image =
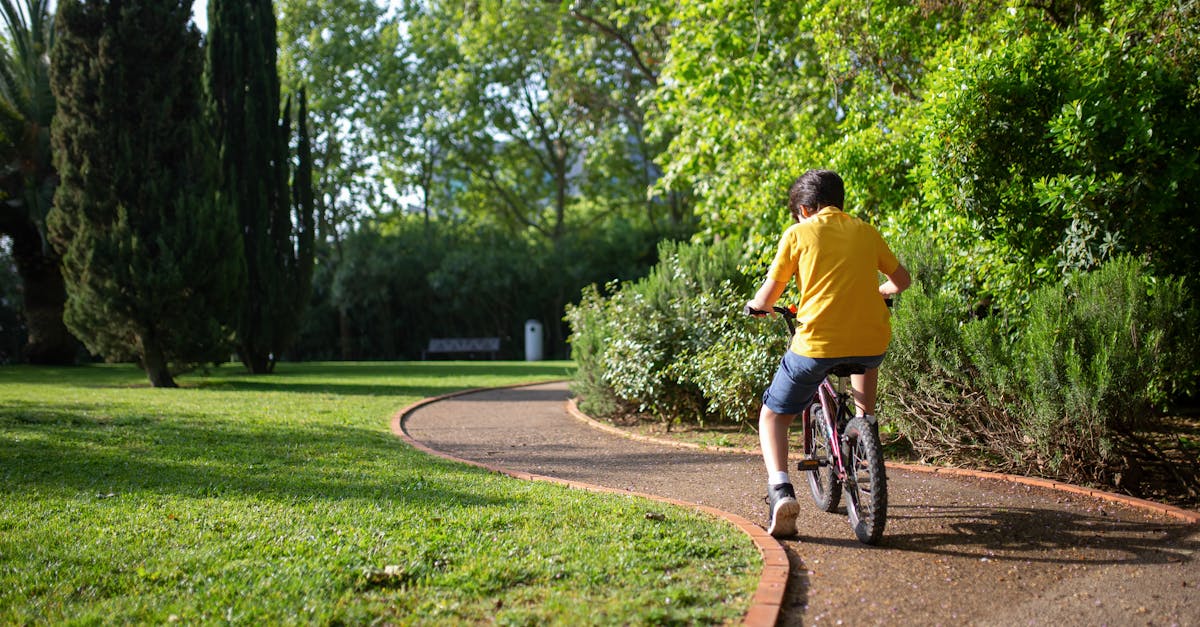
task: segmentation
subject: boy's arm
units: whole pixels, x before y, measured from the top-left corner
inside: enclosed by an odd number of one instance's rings
[[[769,312],[787,287],[787,283],[783,282],[779,282],[769,278],[766,279],[753,298],[746,303],[747,307],[754,310]]]
[[[891,274],[886,274],[888,281],[879,286],[879,293],[885,297],[897,295],[906,289],[911,285],[911,278],[910,274],[902,264],[897,264],[897,268]]]

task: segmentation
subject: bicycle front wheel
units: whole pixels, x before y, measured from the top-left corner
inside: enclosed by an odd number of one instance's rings
[[[837,510],[841,495],[842,487],[836,475],[835,464],[827,426],[822,415],[817,409],[810,418],[812,431],[811,444],[805,452],[808,459],[819,461],[819,466],[812,470],[807,471],[810,488],[813,499],[818,508],[831,514]]]
[[[850,522],[858,539],[865,544],[875,544],[882,538],[887,516],[887,483],[881,442],[874,426],[861,417],[856,417],[849,422],[845,430],[846,451],[848,460],[846,487]]]

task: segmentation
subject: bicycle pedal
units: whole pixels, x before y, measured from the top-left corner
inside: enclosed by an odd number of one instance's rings
[[[826,465],[820,459],[807,458],[799,461],[797,464],[797,471],[807,472],[818,471],[822,466]]]

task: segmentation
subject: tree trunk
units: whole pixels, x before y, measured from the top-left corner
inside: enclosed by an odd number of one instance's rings
[[[352,344],[352,335],[351,326],[348,313],[345,307],[339,307],[338,311],[339,315],[339,342],[341,351],[341,359],[344,361],[350,361],[354,359],[354,352]]]
[[[12,255],[23,285],[23,310],[28,336],[24,351],[26,361],[38,365],[71,365],[75,363],[79,348],[78,342],[67,328],[63,320],[66,297],[65,283],[59,266],[57,255],[43,247],[42,238],[33,224],[29,223],[10,230],[10,236],[13,244]]]
[[[145,370],[152,386],[156,388],[173,388],[178,387],[170,372],[169,367],[161,346],[154,340],[144,334],[140,339],[142,350],[141,358]]]
[[[251,374],[268,374],[273,371],[274,361],[269,354],[262,354],[258,352],[251,352],[244,349],[240,351],[240,357],[244,365]]]

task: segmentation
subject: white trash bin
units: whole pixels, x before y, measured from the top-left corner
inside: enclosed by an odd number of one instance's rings
[[[525,361],[540,361],[543,357],[543,326],[538,320],[526,320],[525,327]]]

